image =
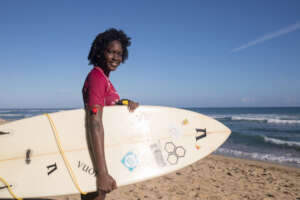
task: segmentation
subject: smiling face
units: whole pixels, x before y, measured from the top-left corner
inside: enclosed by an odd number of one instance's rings
[[[106,67],[109,71],[113,71],[117,69],[117,68],[120,64],[122,61],[123,50],[120,41],[116,40],[114,40],[108,44],[107,48],[104,53],[104,55],[106,63]]]

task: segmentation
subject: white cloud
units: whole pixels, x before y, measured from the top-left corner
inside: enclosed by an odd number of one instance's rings
[[[253,41],[249,42],[246,44],[232,50],[231,52],[234,53],[255,45],[265,42],[265,41],[273,39],[278,37],[289,33],[297,30],[300,29],[300,22],[297,23],[286,27],[272,33],[265,35]]]

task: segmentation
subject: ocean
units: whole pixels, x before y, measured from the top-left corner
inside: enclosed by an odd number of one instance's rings
[[[260,107],[256,108],[252,107],[250,108],[184,108],[186,109],[201,113],[212,117],[221,122],[230,128],[232,133],[228,140],[214,153],[228,156],[258,160],[288,165],[300,168],[300,107]],[[70,109],[61,108],[59,109],[0,109],[0,118],[11,121],[34,116],[45,113],[49,113]]]

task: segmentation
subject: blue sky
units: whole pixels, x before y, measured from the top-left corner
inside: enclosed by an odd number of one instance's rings
[[[229,1],[166,1],[70,1],[24,1],[0,0],[0,108],[63,107],[82,107],[81,87],[87,74],[91,68],[88,64],[87,57],[91,43],[97,34],[111,27],[124,30],[132,39],[132,45],[129,49],[129,59],[111,74],[111,79],[121,97],[132,99],[147,105],[161,105],[181,107],[221,107],[244,106],[300,106],[300,0],[280,1],[275,0]]]

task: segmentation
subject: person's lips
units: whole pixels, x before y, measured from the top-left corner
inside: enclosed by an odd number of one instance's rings
[[[119,65],[121,63],[117,62],[109,62],[108,65],[111,69],[111,70],[116,69]]]
[[[112,65],[117,66],[119,65],[119,62],[112,62]]]

